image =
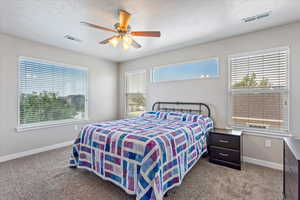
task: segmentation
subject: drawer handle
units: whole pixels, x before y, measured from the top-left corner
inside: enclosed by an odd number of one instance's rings
[[[225,157],[229,156],[229,154],[221,153],[218,154]]]
[[[229,143],[229,141],[220,139],[219,142],[222,143]]]

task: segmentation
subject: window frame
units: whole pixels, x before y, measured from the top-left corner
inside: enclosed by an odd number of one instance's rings
[[[145,108],[145,112],[147,109],[147,85],[148,81],[147,79],[148,73],[147,75],[147,70],[135,70],[131,71],[126,71],[124,74],[124,94],[125,102],[124,100],[125,106],[125,110],[124,108],[125,114],[123,115],[127,118],[129,117],[128,112],[128,103],[127,94],[128,96],[127,89],[127,77],[128,75],[137,74],[143,74],[144,72],[145,76],[145,93],[143,93],[146,99]]]
[[[17,78],[17,124],[16,131],[19,132],[38,129],[55,127],[68,125],[80,123],[89,121],[89,71],[87,67],[83,67],[74,65],[67,64],[55,62],[47,60],[29,57],[23,56],[19,56],[17,60],[18,71]],[[84,118],[78,120],[74,119],[58,120],[52,121],[42,122],[27,124],[21,124],[20,111],[21,89],[20,91],[21,79],[20,81],[21,75],[21,67],[20,62],[22,59],[26,59],[32,61],[40,62],[46,64],[52,65],[56,65],[61,67],[75,69],[82,70],[86,72],[87,79],[86,80],[86,89],[85,114]]]
[[[226,120],[229,127],[243,130],[247,132],[256,134],[261,135],[272,135],[282,137],[290,136],[290,114],[291,116],[290,108],[291,104],[290,103],[290,67],[290,47],[288,46],[281,46],[283,47],[279,47],[260,50],[242,53],[237,54],[229,55],[227,59],[228,71],[227,97],[227,106],[228,110],[227,111],[228,115],[227,120]],[[274,51],[287,51],[287,87],[283,89],[272,90],[275,92],[271,92],[271,89],[259,89],[255,88],[251,89],[247,89],[248,92],[244,92],[244,94],[258,93],[261,92],[261,93],[266,92],[272,93],[276,92],[287,93],[287,113],[288,111],[287,118],[287,131],[273,130],[265,130],[257,128],[246,127],[242,126],[233,125],[232,120],[232,107],[233,109],[232,97],[233,91],[231,86],[232,84],[232,79],[231,74],[232,70],[231,61],[232,58],[241,57],[245,57],[253,55],[263,54],[268,53]],[[243,89],[238,89],[235,93],[243,94]]]
[[[180,81],[195,80],[210,79],[219,78],[220,76],[220,61],[219,57],[210,57],[208,58],[200,59],[185,61],[181,62],[173,63],[162,65],[156,66],[151,68],[150,79],[152,84],[161,83],[169,82]],[[186,79],[168,80],[154,81],[154,70],[160,68],[170,67],[178,65],[193,64],[193,63],[209,61],[210,60],[214,60],[214,59],[216,60],[218,65],[217,66],[217,74],[216,76],[204,77],[188,78]]]

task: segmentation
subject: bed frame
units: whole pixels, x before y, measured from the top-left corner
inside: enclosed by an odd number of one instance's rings
[[[158,111],[177,112],[184,112],[194,114],[201,114],[206,116],[211,117],[211,111],[208,105],[204,103],[183,102],[182,102],[155,102],[152,107],[153,112],[154,111]]]

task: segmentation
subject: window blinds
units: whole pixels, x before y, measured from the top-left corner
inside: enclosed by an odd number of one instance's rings
[[[145,95],[146,91],[146,72],[144,71],[137,71],[139,72],[134,72],[126,73],[126,77],[125,75],[126,81],[126,114],[128,117],[132,117],[140,115],[141,113],[145,111],[146,103],[146,99]]]
[[[65,120],[79,120],[87,117],[87,70],[79,68],[72,68],[55,64],[51,64],[37,60],[25,58],[20,58],[19,63],[20,74],[19,81],[19,126],[28,126],[43,123],[50,123]]]
[[[289,49],[278,49],[240,56],[234,56],[230,58],[231,76],[230,88],[231,90],[232,116],[232,125],[235,126],[257,129],[261,131],[286,132],[288,131],[288,65]]]
[[[132,73],[127,73],[126,76],[126,92],[129,93],[133,94],[136,93],[145,93],[146,87],[146,73],[144,72],[134,72]]]

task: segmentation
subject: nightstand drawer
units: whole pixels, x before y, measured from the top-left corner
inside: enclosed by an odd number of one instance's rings
[[[215,147],[214,146],[210,146],[210,150],[209,148],[210,154],[210,158],[213,159],[223,160],[229,162],[241,163],[240,162],[240,151],[227,149]]]
[[[210,133],[210,145],[215,146],[227,148],[231,149],[240,150],[240,137],[230,135],[218,134],[214,133]]]

